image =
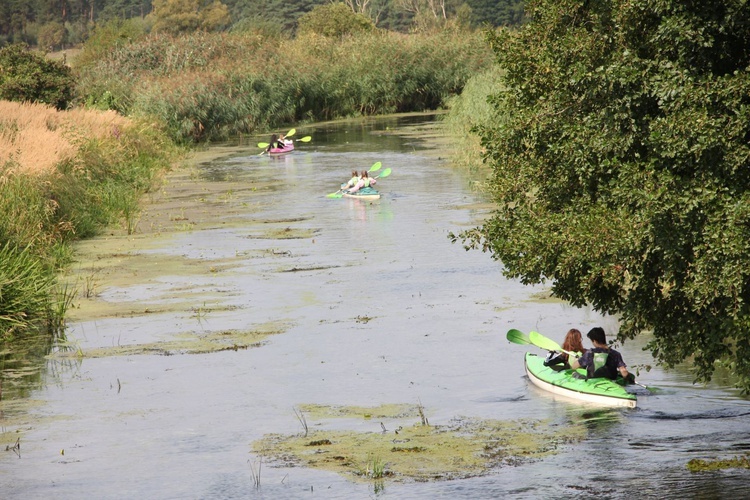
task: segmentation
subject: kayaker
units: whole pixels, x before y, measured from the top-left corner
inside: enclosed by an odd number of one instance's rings
[[[277,149],[282,147],[279,138],[280,137],[275,134],[274,133],[271,137],[268,147],[266,149],[267,152],[272,150],[273,149]]]
[[[566,335],[561,348],[566,351],[584,354],[586,351],[582,344],[582,333],[577,329],[570,329]],[[544,366],[553,366],[562,365],[561,369],[570,369],[569,356],[566,352],[559,353],[555,351],[550,351],[550,354],[544,362]]]
[[[628,383],[635,383],[635,376],[629,373],[621,354],[607,345],[606,335],[604,331],[601,327],[594,327],[587,334],[594,347],[588,350],[581,356],[571,362],[571,368],[575,370],[580,367],[587,369],[587,378],[607,378],[612,380],[616,380],[618,372]]]
[[[342,185],[342,189],[348,189],[353,187],[359,182],[360,176],[357,171],[358,170],[352,170],[352,176],[349,181]]]
[[[346,191],[351,194],[359,191],[360,189],[370,187],[376,183],[376,181],[374,178],[370,178],[367,171],[362,171],[361,176],[355,186]]]

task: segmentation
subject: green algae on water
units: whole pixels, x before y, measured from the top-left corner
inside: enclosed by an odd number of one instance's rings
[[[580,441],[586,433],[583,425],[553,426],[546,422],[529,419],[504,421],[467,418],[455,418],[446,425],[427,425],[414,418],[420,408],[415,405],[386,405],[376,408],[332,406],[327,409],[321,405],[305,405],[308,416],[317,418],[358,417],[372,421],[372,432],[341,430],[318,430],[298,435],[271,434],[253,443],[253,451],[280,466],[300,466],[336,472],[353,480],[368,480],[380,478],[399,482],[451,480],[485,475],[497,467],[514,466],[527,461],[540,459],[555,452],[560,444]],[[387,429],[380,419],[398,419],[404,422],[400,425],[390,420]]]
[[[750,469],[750,461],[747,456],[737,457],[729,459],[720,459],[712,460],[692,459],[687,464],[687,468],[692,472],[697,472],[714,471],[726,469],[737,469],[739,468]]]

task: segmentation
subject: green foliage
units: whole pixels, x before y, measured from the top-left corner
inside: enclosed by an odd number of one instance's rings
[[[145,123],[140,123],[105,140],[84,139],[76,160],[59,165],[57,171],[45,176],[17,174],[13,162],[0,167],[0,343],[11,338],[30,334],[30,330],[43,327],[54,333],[62,331],[64,315],[71,298],[70,291],[55,291],[55,273],[71,257],[65,246],[73,240],[93,236],[110,224],[123,221],[129,233],[133,230],[140,197],[156,183],[159,173],[168,168],[170,162],[178,153],[161,131]]]
[[[175,140],[196,142],[225,139],[237,134],[301,120],[319,120],[358,115],[435,109],[443,105],[448,97],[459,92],[470,75],[491,63],[491,54],[478,33],[469,34],[448,31],[429,35],[410,36],[373,32],[339,39],[310,34],[291,41],[263,38],[255,34],[214,34],[198,33],[176,37],[154,35],[110,53],[109,57],[81,72],[79,92],[90,102],[117,102],[123,111],[135,115],[155,114],[167,126]]]
[[[41,26],[38,35],[38,44],[41,49],[47,51],[51,51],[61,47],[66,40],[66,30],[64,24],[57,22],[50,22],[52,23],[47,23]]]
[[[9,242],[4,242],[0,247],[0,341],[6,340],[35,324],[40,318],[45,317],[50,310],[50,294],[53,289],[54,281],[54,276],[49,269],[45,268],[42,260],[28,248],[17,247]]]
[[[501,84],[504,72],[497,64],[470,78],[461,93],[450,98],[448,102],[449,112],[444,119],[445,126],[451,136],[455,137],[458,144],[455,152],[452,156],[453,163],[475,171],[483,167],[481,142],[476,130],[483,127],[489,127],[499,123],[503,116],[499,116],[495,109],[488,105],[488,97],[496,93]]]
[[[617,337],[622,341],[651,329],[654,339],[649,346],[656,359],[669,366],[691,358],[698,382],[709,380],[719,359],[731,365],[745,391],[750,389],[750,195],[748,169],[750,126],[750,51],[750,12],[743,4],[728,0],[708,4],[642,0],[583,3],[573,0],[538,0],[528,3],[529,23],[521,31],[488,33],[488,39],[506,73],[505,86],[491,100],[504,120],[482,130],[487,160],[494,170],[492,190],[500,208],[481,228],[463,234],[469,246],[482,246],[503,263],[505,274],[527,283],[552,282],[553,294],[578,306],[589,304],[602,313],[617,315],[622,323]]]
[[[338,37],[353,34],[372,31],[374,28],[374,23],[367,17],[361,14],[354,13],[345,3],[331,3],[317,6],[307,13],[301,16],[298,20],[298,34],[305,34],[313,33],[330,37]]]
[[[54,106],[58,109],[66,109],[73,96],[75,82],[70,69],[60,62],[47,60],[42,56],[30,52],[25,44],[15,44],[10,46],[0,49],[0,99],[23,102],[29,101],[48,104]]]
[[[467,4],[471,7],[472,13],[472,21],[475,26],[481,26],[485,25],[496,26],[517,26],[521,25],[524,19],[524,0],[468,0]]]
[[[127,20],[116,19],[97,25],[83,46],[81,53],[76,57],[75,62],[76,69],[81,70],[93,65],[107,54],[139,39],[144,37],[146,33],[146,25],[140,18]]]
[[[202,6],[200,0],[153,0],[153,12],[148,15],[154,17],[153,31],[173,34],[193,32],[197,30],[214,31],[225,29],[231,22],[228,8],[218,0],[206,6]]]

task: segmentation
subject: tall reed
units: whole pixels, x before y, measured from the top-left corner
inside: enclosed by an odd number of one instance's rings
[[[498,66],[493,66],[471,77],[467,82],[462,93],[451,98],[449,102],[449,111],[444,119],[446,129],[460,147],[455,150],[452,160],[455,164],[460,165],[473,172],[483,171],[487,174],[491,173],[489,168],[483,167],[482,148],[479,133],[483,127],[496,126],[502,123],[502,117],[496,113],[491,103],[492,96],[501,91],[503,70]]]
[[[150,189],[178,152],[162,131],[147,123],[136,122],[109,112],[79,110],[59,112],[45,106],[0,102],[0,142],[13,150],[0,159],[0,343],[41,328],[53,334],[61,334],[73,291],[56,289],[56,274],[70,258],[69,242],[95,234],[111,223],[121,221],[128,232],[135,230],[139,197]],[[45,141],[35,142],[25,139],[36,134],[44,134]],[[35,148],[33,155],[25,155],[30,144]]]
[[[116,103],[117,108],[130,115],[154,115],[167,126],[174,139],[189,142],[220,140],[239,134],[299,121],[434,109],[444,106],[449,96],[459,93],[470,76],[492,64],[492,55],[480,33],[447,30],[439,33],[406,35],[389,32],[376,32],[341,38],[329,38],[312,34],[292,40],[267,39],[255,34],[194,34],[175,37],[153,35],[112,51],[106,58],[81,69],[79,90],[88,102]]]

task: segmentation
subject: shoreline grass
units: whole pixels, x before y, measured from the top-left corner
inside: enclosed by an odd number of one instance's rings
[[[41,104],[28,104],[0,101],[0,152],[0,196],[0,343],[41,330],[54,337],[64,334],[64,317],[74,291],[58,289],[56,274],[69,263],[72,252],[68,247],[73,241],[95,235],[110,223],[122,222],[130,229],[137,214],[139,198],[156,184],[161,172],[166,170],[179,152],[158,127],[119,116],[115,113],[90,110],[57,111]]]

